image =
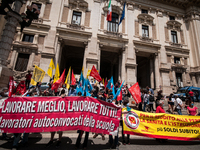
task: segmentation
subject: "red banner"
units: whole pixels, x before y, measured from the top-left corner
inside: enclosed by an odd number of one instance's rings
[[[136,102],[136,103],[140,103],[141,101],[141,95],[140,88],[138,82],[136,83],[131,87],[129,88],[129,92],[130,92]]]
[[[57,97],[14,97],[16,98],[11,97],[4,101],[0,109],[1,116],[0,119],[0,132],[5,133],[14,133],[45,132],[61,131],[74,130],[81,130],[89,132],[109,134],[116,135],[118,130],[121,113],[121,109],[110,103],[92,98],[86,97],[63,97],[65,98]]]
[[[102,79],[98,72],[97,71],[94,65],[93,65],[92,69],[90,73],[90,76],[94,77],[94,80],[95,78],[98,82],[102,81]]]

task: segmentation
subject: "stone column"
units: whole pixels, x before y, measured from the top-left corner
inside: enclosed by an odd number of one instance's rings
[[[125,84],[127,82],[126,79],[126,69],[125,62],[126,64],[125,60],[126,61],[125,55],[125,51],[126,50],[122,51],[122,59],[121,72],[121,77],[122,83],[125,79]]]
[[[83,69],[84,67],[83,76],[86,77],[87,75],[88,69],[86,64],[86,60],[88,52],[88,42],[84,42],[85,48],[83,62]],[[99,47],[99,49],[100,49],[100,48]],[[99,65],[100,65],[100,64],[99,63]]]
[[[22,17],[13,12],[9,11],[7,14],[6,18],[7,22],[5,25],[5,27],[3,33],[1,37],[0,46],[0,88],[3,87],[7,87],[9,80],[9,76],[13,76],[13,72],[12,69],[7,67],[8,63],[7,62],[8,57],[11,50],[12,45],[16,31],[16,28],[19,22],[22,21]],[[16,0],[14,6],[15,9],[13,10],[18,13],[19,13],[22,5],[22,0]]]
[[[195,75],[196,74],[192,75],[192,85],[195,87],[197,87],[197,84]]]
[[[118,80],[120,80],[121,82],[122,77],[121,77],[122,63],[122,55],[120,53],[119,57],[119,61],[118,70]]]
[[[31,70],[33,67],[33,63],[35,58],[35,54],[36,53],[32,52],[29,58],[28,67],[27,66],[28,70]]]
[[[150,58],[150,78],[151,88],[154,89],[155,88],[154,85],[154,63],[152,58]]]
[[[159,90],[160,89],[159,85],[160,87],[160,75],[159,66],[158,55],[159,54],[155,53],[155,58],[154,62],[155,66],[155,72],[156,86],[156,90]]]
[[[61,54],[62,54],[62,50],[61,46],[62,38],[59,38],[58,36],[57,46],[56,47],[55,60],[55,67],[58,65],[56,64],[60,64]],[[59,66],[60,66],[61,65],[59,65]]]
[[[7,64],[6,60],[7,60],[9,53],[11,49],[14,38],[16,32],[16,28],[19,22],[23,20],[22,19],[21,16],[17,15],[16,13],[8,11],[6,18],[7,22],[5,25],[5,26],[0,43],[0,64],[4,66],[8,65]],[[22,5],[22,1],[21,0],[17,0],[15,3],[15,10],[18,14],[20,10]]]
[[[14,49],[12,53],[10,65],[11,69],[13,69],[15,65],[14,62],[15,64],[16,54],[17,56],[17,51],[15,50]]]
[[[197,75],[197,83],[198,81],[197,86],[200,87],[200,73],[198,74]]]
[[[183,86],[186,86],[187,83],[186,78],[186,72],[184,71],[182,75]]]

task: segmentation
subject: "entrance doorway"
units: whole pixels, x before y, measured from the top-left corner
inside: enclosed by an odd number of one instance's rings
[[[138,63],[137,70],[137,80],[138,82],[140,87],[142,88],[146,88],[146,86],[147,86],[151,87],[150,82],[150,59],[147,57],[137,56],[137,65]]]
[[[70,67],[70,65],[73,70],[74,74],[80,74],[82,69],[83,64],[84,52],[85,49],[82,47],[78,47],[66,45],[66,46],[63,47],[61,58],[60,65],[60,72],[62,72],[65,68],[66,70],[66,74],[67,74]]]
[[[105,79],[105,78],[110,79],[112,75],[113,76],[114,82],[114,83],[118,81],[119,61],[119,54],[115,52],[103,51],[102,49],[101,53],[100,66],[100,76]]]

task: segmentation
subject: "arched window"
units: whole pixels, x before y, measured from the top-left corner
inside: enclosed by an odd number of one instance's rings
[[[118,32],[118,27],[119,19],[119,15],[115,13],[112,13],[112,21],[108,21],[108,25],[107,23],[108,27],[107,25],[107,30],[111,32]]]

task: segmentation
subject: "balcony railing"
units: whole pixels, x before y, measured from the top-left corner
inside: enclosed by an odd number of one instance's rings
[[[123,36],[123,34],[118,32],[113,32],[105,30],[104,31],[103,30],[104,34],[115,37],[122,38]]]
[[[69,28],[77,30],[85,30],[85,27],[77,24],[72,24],[68,23],[66,24],[67,28]]]

